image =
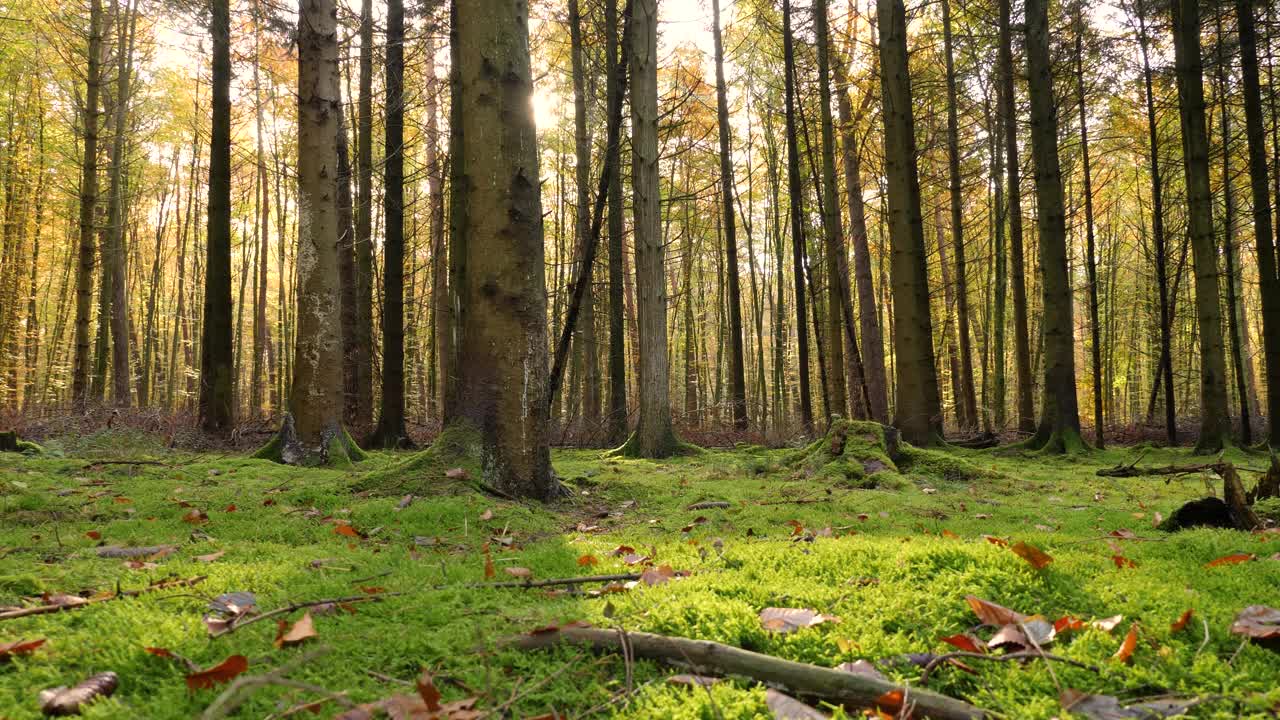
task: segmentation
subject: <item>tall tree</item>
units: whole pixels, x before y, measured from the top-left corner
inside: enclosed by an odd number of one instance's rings
[[[1091,361],[1094,409],[1094,443],[1100,449],[1105,445],[1103,399],[1104,394],[1101,352],[1102,340],[1099,316],[1097,257],[1095,242],[1092,172],[1089,150],[1088,116],[1086,102],[1086,81],[1084,69],[1084,36],[1086,28],[1082,5],[1076,7],[1075,16],[1076,35],[1075,42],[1075,66],[1078,100],[1086,237],[1085,260],[1088,282],[1089,314],[1091,333]]]
[[[482,435],[481,461],[485,481],[504,492],[522,497],[550,499],[559,492],[550,467],[546,382],[548,372],[545,275],[537,143],[533,117],[529,110],[533,88],[528,39],[528,4],[522,0],[469,0],[453,4],[457,92],[450,98],[457,108],[467,108],[454,160],[466,181],[453,191],[463,193],[455,207],[464,212],[466,233],[454,238],[451,254],[458,256],[463,284],[457,291],[463,311],[459,327],[461,354],[468,361],[456,369],[461,378],[457,421],[471,423]]]
[[[373,33],[372,0],[361,0],[361,8],[359,33],[361,42],[359,58],[356,161],[357,171],[357,192],[354,241],[356,281],[356,340],[352,357],[355,395],[352,399],[350,423],[361,428],[371,423],[373,408],[373,311],[372,174],[373,170],[372,147],[372,109]]]
[[[609,348],[608,359],[609,375],[608,438],[611,443],[623,443],[627,434],[627,400],[624,307],[625,274],[623,264],[623,208],[620,149],[621,143],[612,143],[607,149],[606,167],[610,169],[607,177],[608,211],[609,285]],[[619,59],[617,5],[616,0],[605,0],[604,22],[606,65],[606,104],[612,108],[622,101],[617,95],[618,74],[621,66]]]
[[[942,417],[933,346],[933,336],[925,251],[907,43],[905,8],[902,0],[877,0],[877,11],[884,134],[884,161],[887,184],[887,215],[891,252],[890,272],[893,303],[893,339],[897,349],[895,425],[908,442],[919,445],[938,443],[942,434]]]
[[[800,156],[798,144],[796,75],[791,1],[783,0],[783,18],[785,113],[788,173],[788,183],[791,230],[793,270],[797,323],[799,398],[802,426],[805,433],[811,435],[814,430],[814,423],[810,385],[809,346],[805,290],[805,221],[804,198],[800,168]]]
[[[1187,195],[1188,226],[1196,281],[1195,295],[1200,351],[1201,427],[1195,451],[1202,453],[1217,453],[1228,440],[1230,425],[1225,376],[1225,359],[1219,291],[1219,270],[1213,224],[1213,211],[1208,169],[1208,139],[1206,126],[1200,34],[1199,0],[1173,0],[1172,7],[1175,60]]]
[[[83,136],[81,166],[78,253],[76,280],[76,293],[72,397],[76,406],[82,406],[87,402],[91,359],[90,352],[89,329],[93,285],[95,208],[97,203],[98,174],[97,170],[99,97],[101,81],[101,53],[103,16],[101,0],[91,0],[86,53],[86,91],[81,113],[81,124]]]
[[[128,174],[127,160],[128,123],[137,11],[135,2],[126,2],[123,8],[124,17],[117,17],[117,75],[107,217],[107,251],[103,253],[103,273],[111,275],[110,319],[112,379],[112,400],[115,405],[125,407],[131,405],[130,332],[127,274],[126,221],[128,214],[125,186]]]
[[[963,205],[961,185],[958,108],[952,41],[953,40],[950,1],[942,0],[942,11],[947,87],[947,132],[951,235],[955,267],[955,294],[958,333],[959,381],[960,397],[956,398],[960,429],[970,431],[976,429],[978,421],[976,393],[972,358],[966,253],[963,234]]]
[[[590,239],[591,213],[590,180],[591,134],[588,129],[586,76],[584,57],[582,18],[578,0],[569,0],[568,7],[571,48],[572,78],[574,97],[575,184],[576,188],[575,226],[575,253],[580,257],[585,256]],[[582,290],[581,319],[574,337],[577,356],[581,364],[583,419],[592,427],[599,420],[600,400],[599,356],[596,337],[594,283],[587,281]]]
[[[999,54],[1000,110],[1005,136],[1009,237],[1009,275],[1012,287],[1014,318],[1014,350],[1017,385],[1015,402],[1019,429],[1024,432],[1035,431],[1034,411],[1032,397],[1032,369],[1028,317],[1022,218],[1019,148],[1017,137],[1017,101],[1014,78],[1010,0],[999,0]]]
[[[1065,204],[1058,153],[1058,124],[1050,55],[1048,20],[1048,0],[1025,0],[1025,24],[1032,149],[1034,163],[1042,297],[1042,322],[1044,376],[1042,413],[1036,433],[1029,441],[1030,447],[1048,452],[1070,452],[1082,448],[1076,390],[1074,332],[1071,284],[1066,243]]]
[[[1266,130],[1263,118],[1258,63],[1256,22],[1252,0],[1236,0],[1235,6],[1240,46],[1245,117],[1253,207],[1253,216],[1263,330],[1263,346],[1267,383],[1268,444],[1273,448],[1280,446],[1280,277],[1277,273],[1277,265],[1274,229],[1270,198],[1270,183],[1266,150]]]
[[[381,380],[381,406],[378,423],[369,443],[386,449],[410,445],[405,425],[404,324],[404,94],[403,86],[405,30],[403,0],[387,0],[387,43],[385,60],[386,114],[385,119],[384,218],[383,301],[382,324],[383,354]]]
[[[201,366],[199,408],[200,424],[206,432],[221,433],[229,431],[233,422],[234,375],[233,370],[231,276],[231,105],[230,97],[231,69],[229,0],[212,0],[210,30],[212,42],[212,124],[211,128],[207,211],[208,225],[206,244],[204,308],[201,339]]]
[[[742,330],[741,298],[735,216],[733,206],[736,197],[727,93],[724,69],[724,53],[720,17],[720,0],[712,0],[713,18],[713,35],[716,71],[717,110],[720,161],[721,198],[723,202],[722,223],[724,234],[729,313],[730,389],[734,428],[744,431],[748,425],[745,371]],[[829,123],[830,115],[828,109],[827,118]]]

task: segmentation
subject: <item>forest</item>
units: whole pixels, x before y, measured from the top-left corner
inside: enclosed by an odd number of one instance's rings
[[[378,718],[425,720],[632,718],[813,720],[820,718],[1280,718],[1280,393],[1280,4],[1272,0],[296,0],[5,0],[0,8],[0,718]]]

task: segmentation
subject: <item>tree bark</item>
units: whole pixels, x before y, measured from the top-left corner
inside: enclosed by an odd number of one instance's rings
[[[1197,453],[1217,453],[1229,440],[1229,419],[1225,378],[1225,355],[1223,345],[1216,242],[1214,237],[1212,200],[1210,192],[1208,160],[1208,142],[1203,91],[1199,12],[1199,0],[1174,0],[1172,5],[1175,59],[1188,205],[1188,223],[1196,282],[1195,293],[1200,352],[1201,426],[1196,448]]]
[[[82,408],[87,402],[91,359],[89,329],[93,284],[94,256],[94,232],[98,177],[97,168],[99,95],[101,79],[102,0],[91,0],[87,47],[86,89],[81,121],[83,135],[80,190],[78,255],[76,278],[76,294],[72,391],[73,404]]]
[[[1098,283],[1094,225],[1093,192],[1089,148],[1083,49],[1083,37],[1086,27],[1082,11],[1077,7],[1075,20],[1076,28],[1075,59],[1081,144],[1086,230],[1086,268],[1089,285],[1088,289],[1091,335],[1091,359],[1094,407],[1094,442],[1098,449],[1105,447],[1103,401],[1104,391],[1101,356],[1102,337],[1099,316]]]
[[[783,29],[785,76],[785,111],[788,164],[788,184],[791,227],[794,293],[796,308],[796,329],[798,348],[798,362],[799,402],[803,432],[810,437],[814,432],[814,424],[810,383],[809,343],[805,293],[804,252],[805,240],[804,226],[805,220],[804,198],[800,168],[796,114],[796,76],[790,0],[783,0]]]
[[[107,217],[107,250],[103,258],[108,264],[102,271],[111,275],[110,314],[112,385],[112,400],[117,407],[128,407],[131,403],[131,382],[129,316],[127,285],[127,256],[125,227],[128,214],[124,186],[127,174],[126,142],[128,135],[128,116],[137,12],[134,4],[127,2],[123,8],[124,16],[117,18],[117,78]]]
[[[212,40],[212,123],[210,147],[204,307],[201,341],[201,367],[199,408],[200,424],[206,432],[222,434],[229,432],[234,421],[233,410],[234,381],[232,356],[231,249],[231,106],[230,97],[231,69],[229,0],[212,0],[210,29]]]
[[[941,441],[942,419],[934,353],[917,159],[907,45],[905,10],[902,0],[877,0],[880,46],[879,50],[884,126],[884,161],[887,184],[887,214],[891,253],[891,285],[894,310],[893,339],[896,346],[896,403],[894,425],[902,432],[904,440],[917,445],[930,445]]]
[[[357,191],[354,247],[356,262],[356,340],[354,360],[354,387],[355,393],[351,421],[353,426],[364,428],[371,423],[373,415],[373,309],[372,176],[373,169],[372,150],[372,81],[373,33],[372,0],[361,0],[360,31],[361,48],[359,57],[356,164],[357,168]]]
[[[610,169],[608,179],[609,315],[609,405],[608,436],[611,444],[623,443],[628,432],[624,308],[625,275],[623,267],[623,205],[621,175],[621,143],[615,143],[605,150],[613,158],[613,163],[605,162]],[[617,97],[617,75],[621,67],[618,48],[618,24],[616,0],[605,0],[606,76],[606,103],[610,108],[623,101]]]

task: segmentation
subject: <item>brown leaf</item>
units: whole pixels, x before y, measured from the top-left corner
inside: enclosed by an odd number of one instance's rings
[[[348,537],[357,538],[361,537],[360,533],[350,524],[341,523],[334,526],[334,533],[340,535]]]
[[[27,641],[16,641],[8,643],[0,643],[0,661],[6,660],[15,655],[24,655],[32,653],[33,651],[46,643],[47,639],[42,638],[37,640]]]
[[[1257,640],[1273,640],[1280,639],[1280,610],[1271,607],[1260,605],[1251,605],[1240,611],[1236,617],[1230,629],[1231,633],[1245,636]]]
[[[939,638],[942,642],[946,643],[963,651],[977,653],[984,653],[986,649],[986,644],[980,639],[970,634],[964,633]]]
[[[208,516],[205,511],[198,509],[192,509],[181,517],[182,521],[191,524],[202,524],[208,521]]]
[[[584,554],[578,558],[577,563],[580,567],[585,567],[598,565],[599,561],[594,555]]]
[[[1001,547],[1008,547],[1009,543],[1005,540],[1001,538],[995,536],[987,535],[983,535],[983,538],[989,543]]]
[[[483,547],[484,561],[484,575],[487,580],[495,576],[495,570],[491,555],[489,551],[489,546],[486,542]]]
[[[1208,568],[1225,565],[1231,565],[1251,561],[1256,559],[1256,555],[1249,553],[1236,553],[1218,558],[1206,564],[1205,567]]]
[[[440,700],[442,696],[440,692],[436,687],[428,670],[424,669],[416,682],[416,688],[420,697],[428,712],[439,712],[441,709]]]
[[[1121,539],[1129,539],[1127,540],[1138,539],[1135,533],[1128,529],[1122,528],[1113,531],[1109,533],[1110,536]]]
[[[491,520],[494,516],[492,509],[486,509],[480,514],[479,519],[482,521],[487,521]]]
[[[669,564],[658,567],[650,567],[641,573],[640,582],[650,586],[661,585],[670,581],[676,574]]]
[[[622,560],[625,565],[635,565],[649,563],[652,559],[646,555],[640,555],[634,552],[625,556]]]
[[[1138,563],[1122,555],[1116,554],[1111,559],[1117,568],[1136,568]]]
[[[130,560],[123,563],[126,568],[133,570],[150,570],[157,569],[159,565],[152,562]]]
[[[1124,663],[1129,661],[1136,647],[1138,634],[1137,629],[1137,623],[1131,623],[1130,627],[1117,652],[1112,657],[1119,662]]]
[[[508,567],[504,568],[504,572],[514,577],[521,579],[530,579],[533,577],[533,573],[530,569],[516,566],[517,567]]]
[[[211,688],[215,685],[228,682],[247,670],[249,665],[247,657],[241,655],[232,655],[215,667],[203,671],[190,674],[186,676],[186,684],[191,690]]]
[[[463,468],[459,467],[455,467],[446,471],[445,476],[450,479],[460,479],[464,480],[469,477],[469,473]]]
[[[959,535],[949,530],[944,529],[941,533],[941,536],[952,539],[959,539]]]
[[[102,536],[101,532],[96,530],[92,530],[85,533],[86,537],[87,537],[93,540],[100,540]]]
[[[1036,547],[1023,542],[1018,542],[1010,547],[1010,550],[1025,560],[1038,570],[1043,569],[1053,562],[1053,557]]]
[[[377,586],[360,586],[361,592],[368,595],[375,595],[380,594],[386,591],[385,588]]]
[[[803,628],[813,627],[828,621],[839,622],[838,617],[820,614],[811,609],[787,608],[770,607],[763,610],[758,614],[764,628],[778,633],[785,634],[793,632]]]
[[[1081,630],[1085,627],[1085,623],[1081,620],[1072,616],[1065,616],[1054,622],[1054,629],[1056,634]]]
[[[1176,633],[1181,631],[1186,628],[1193,615],[1193,609],[1188,609],[1182,613],[1182,614],[1175,622],[1171,624],[1171,632]]]
[[[902,710],[904,699],[904,693],[900,690],[895,690],[884,693],[875,700],[875,705],[882,709],[895,714]]]
[[[1008,624],[1001,627],[995,635],[988,641],[988,645],[993,648],[1011,647],[1018,651],[1031,647],[1031,644],[1017,624]]]
[[[226,554],[225,550],[208,554],[196,556],[195,559],[200,562],[209,563],[215,562]]]
[[[993,627],[1002,627],[1009,624],[1013,624],[1027,619],[1027,616],[997,604],[980,599],[972,595],[967,595],[965,599],[973,611],[984,624]]]
[[[614,557],[620,557],[631,554],[635,552],[635,548],[625,545],[620,545],[609,553]]]
[[[274,643],[277,648],[294,646],[319,636],[315,629],[313,619],[310,612],[306,612],[299,620],[286,630],[287,622],[279,621],[277,636]]]
[[[224,512],[231,513],[236,512],[237,508],[235,504],[230,504],[225,508]]]

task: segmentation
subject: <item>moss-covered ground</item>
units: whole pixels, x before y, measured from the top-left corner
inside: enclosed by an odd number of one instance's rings
[[[193,718],[205,711],[220,689],[188,690],[182,665],[143,650],[168,648],[206,669],[237,653],[250,659],[252,675],[278,667],[311,647],[328,649],[290,675],[363,703],[406,690],[384,679],[412,680],[424,666],[433,670],[446,699],[479,696],[478,706],[512,718],[559,712],[562,717],[727,718],[769,717],[763,688],[741,678],[706,690],[666,684],[671,668],[641,660],[631,670],[635,692],[622,696],[629,675],[621,658],[497,649],[502,637],[572,620],[724,642],[821,666],[868,658],[895,680],[918,684],[921,667],[883,660],[904,654],[947,651],[940,639],[978,624],[964,598],[969,593],[1029,614],[1091,618],[1124,615],[1114,632],[1087,629],[1059,638],[1046,650],[1098,667],[1097,672],[1063,664],[970,662],[974,674],[943,666],[928,685],[1009,718],[1063,718],[1059,688],[1134,698],[1172,693],[1207,699],[1189,714],[1205,718],[1274,717],[1280,701],[1280,654],[1228,633],[1233,618],[1246,604],[1280,605],[1280,540],[1228,530],[1158,531],[1152,521],[1207,491],[1205,477],[1104,479],[1093,471],[1135,456],[1123,449],[1059,459],[952,450],[965,473],[931,455],[901,463],[871,490],[795,462],[796,451],[745,448],[653,461],[603,457],[599,451],[556,451],[553,464],[575,495],[557,506],[526,505],[495,499],[466,485],[406,477],[401,489],[386,481],[394,472],[439,474],[438,462],[407,463],[404,454],[373,453],[352,472],[290,468],[242,456],[172,453],[145,436],[116,433],[47,444],[40,458],[0,452],[0,605],[19,606],[42,594],[127,591],[167,578],[207,577],[192,588],[157,591],[50,614],[0,620],[0,643],[47,638],[35,651],[0,661],[0,718],[40,718],[36,693],[107,669],[119,673],[119,691],[85,711],[85,718]],[[365,594],[380,588],[385,599],[314,617],[318,637],[298,647],[274,648],[275,622],[260,622],[212,639],[202,619],[210,597],[249,590],[263,612],[295,602]],[[608,595],[467,587],[485,580],[485,544],[499,580],[512,580],[505,568],[528,568],[537,579],[634,571],[611,553],[622,544],[690,576]],[[234,717],[275,717],[318,696],[303,689],[266,687],[255,690]],[[764,631],[757,613],[769,606],[811,608],[842,620],[784,635]],[[168,545],[178,551],[135,568],[97,555],[98,545]],[[1034,544],[1054,560],[1039,570],[985,535]],[[1112,657],[1131,623],[1138,623],[1138,644],[1127,664]],[[1153,450],[1143,463],[1190,462],[1187,451]],[[1216,558],[1242,552],[1258,556],[1251,562],[1205,567]],[[1169,627],[1186,609],[1195,609],[1191,623],[1178,633]],[[728,509],[686,510],[701,501],[728,501]],[[1236,463],[1264,468],[1266,458],[1236,454]],[[440,489],[399,509],[406,492]],[[151,460],[159,464],[92,464],[94,460]],[[1111,541],[1135,567],[1116,567]],[[194,509],[208,514],[205,523],[183,521]],[[1111,537],[1129,529],[1136,539]]]

